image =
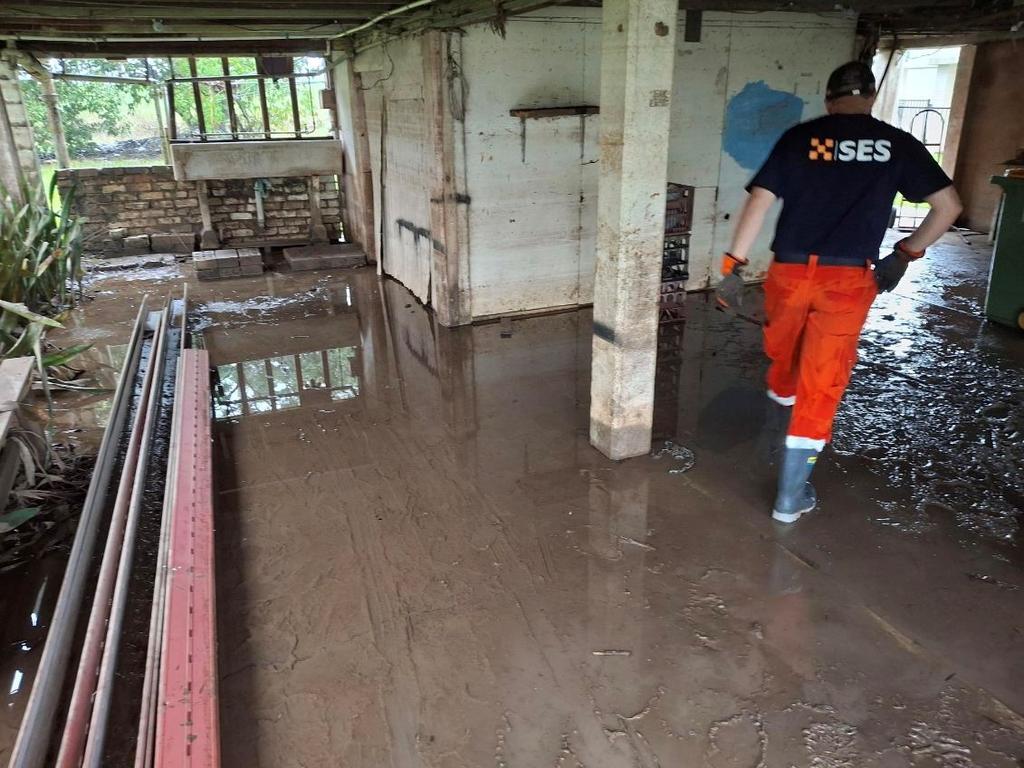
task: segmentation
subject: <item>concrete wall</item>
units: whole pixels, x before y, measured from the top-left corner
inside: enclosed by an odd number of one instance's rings
[[[110,236],[111,230],[123,230],[123,236],[165,233],[194,234],[202,229],[194,181],[176,181],[169,165],[94,169],[70,169],[57,172],[58,184],[62,194],[67,194],[73,184],[76,188],[75,209],[85,220],[84,228],[90,251],[107,255],[119,255],[119,238]],[[310,224],[308,190],[305,178],[270,178],[272,186],[264,198],[265,225],[261,228],[257,222],[252,180],[208,181],[211,220],[224,245],[256,239],[307,241]],[[336,180],[330,177],[321,177],[321,201],[324,223],[331,238],[340,236],[340,204]]]
[[[417,37],[398,40],[355,57],[354,66],[361,77],[366,112],[373,179],[374,210],[380,231],[376,246],[376,257],[383,271],[401,281],[416,296],[424,302],[429,300],[431,272],[430,201],[431,172],[429,138],[431,129],[425,105],[425,68],[422,39]],[[339,74],[335,79],[339,88],[345,87]]]
[[[954,180],[964,204],[963,222],[971,229],[988,232],[999,198],[999,189],[990,182],[992,175],[1001,175],[1006,167],[1003,162],[1024,151],[1024,48],[1012,41],[978,44],[970,82]]]
[[[360,142],[366,142],[365,113],[360,121],[356,119],[357,102],[361,100],[361,93],[357,93],[353,87],[352,59],[343,59],[338,63],[334,73],[334,90],[336,95],[339,131],[344,161],[341,177],[342,190],[346,205],[343,211],[345,228],[349,239],[362,244],[371,260],[375,258],[376,253],[373,217],[372,194],[367,198],[362,182],[367,175],[372,179],[370,169],[365,167],[365,163],[357,154]]]
[[[25,108],[21,89],[18,82],[16,70],[6,61],[0,58],[0,96],[3,100],[3,110],[0,110],[0,119],[4,124],[0,126],[0,152],[2,156],[0,160],[0,181],[5,185],[13,185],[19,174],[35,185],[39,180],[39,163],[35,152],[33,134]]]
[[[582,303],[592,301],[596,239],[599,115],[550,117],[520,119],[509,115],[511,109],[599,105],[600,98],[601,9],[556,9],[510,18],[504,40],[484,25],[471,26],[463,39],[462,67],[467,83],[465,130],[469,207],[471,308],[474,317]]]
[[[462,67],[470,86],[465,128],[469,163],[470,234],[473,316],[485,315],[588,302],[592,299],[595,239],[599,116],[526,120],[526,126],[508,114],[509,108],[597,104],[599,91],[600,9],[550,9],[510,19],[504,41],[482,25],[467,30]],[[696,187],[689,290],[704,288],[716,277],[717,255],[727,248],[732,229],[731,220],[745,196],[743,188],[780,133],[791,124],[823,113],[824,84],[830,70],[851,57],[855,23],[845,17],[775,13],[749,14],[704,13],[700,42],[686,42],[682,29],[678,31],[668,180]],[[758,244],[753,276],[767,270],[772,219]]]
[[[509,114],[511,109],[597,105],[599,98],[601,15],[600,8],[551,8],[509,19],[504,40],[484,25],[469,26],[461,40],[461,54],[445,74],[444,89],[459,91],[466,110],[453,123],[453,144],[464,152],[456,171],[464,176],[469,225],[461,244],[468,252],[468,267],[461,276],[469,291],[473,318],[588,303],[592,300],[595,244],[599,116],[520,119]],[[734,215],[743,201],[743,187],[782,131],[791,124],[823,113],[824,82],[832,68],[852,57],[855,21],[840,15],[767,13],[751,14],[704,13],[701,42],[687,42],[680,28],[673,98],[669,180],[696,187],[689,289],[704,288],[716,278],[717,255],[727,247]],[[430,174],[429,122],[423,96],[430,75],[418,40],[403,40],[358,55],[354,65],[363,78],[374,189],[374,207],[385,235],[383,270],[401,280],[421,299],[428,297]],[[768,269],[771,219],[756,249],[754,276]]]

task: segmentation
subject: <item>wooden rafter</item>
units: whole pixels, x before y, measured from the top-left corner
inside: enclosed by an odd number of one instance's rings
[[[217,56],[248,54],[324,52],[327,39],[336,38],[406,4],[406,0],[158,0],[152,3],[121,0],[0,0],[0,38],[13,39],[18,47],[50,55],[154,55],[198,53]],[[1014,35],[1024,18],[1024,7],[1019,0],[844,0],[843,7],[859,14],[863,29],[906,35]],[[450,28],[556,4],[550,0],[437,0],[423,7],[395,15],[357,36],[357,48],[382,37],[433,28]],[[680,9],[716,11],[786,11],[835,12],[836,0],[679,0]],[[601,0],[568,0],[579,5],[599,5]]]

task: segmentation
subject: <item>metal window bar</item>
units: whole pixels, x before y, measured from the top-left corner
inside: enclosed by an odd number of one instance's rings
[[[902,128],[905,124],[906,113],[913,112],[905,129],[921,142],[935,158],[941,160],[947,132],[950,107],[934,107],[928,100],[901,101],[897,109],[897,122]],[[928,213],[927,207],[907,202],[900,199],[896,209],[894,225],[897,229],[903,230],[916,229]]]
[[[223,76],[198,76],[195,57],[188,57],[190,77],[177,77],[171,67],[171,75],[165,82],[169,118],[168,131],[171,142],[182,142],[218,140],[249,141],[261,138],[265,140],[286,139],[321,138],[320,136],[308,136],[303,130],[298,95],[297,80],[301,78],[309,80],[326,75],[325,69],[308,72],[274,76],[262,74],[231,75],[228,59],[222,57]],[[231,132],[207,131],[201,89],[201,83],[219,83],[224,85]],[[240,81],[257,81],[262,131],[242,130],[238,123],[234,84]],[[266,88],[266,80],[278,81],[283,79],[288,81],[292,122],[292,130],[272,130]],[[199,132],[196,138],[181,138],[175,108],[175,87],[191,83]]]
[[[189,57],[188,61],[190,73],[192,78],[192,89],[194,102],[196,109],[196,114],[200,141],[207,141],[206,136],[207,132],[200,88],[197,78],[197,65],[194,57]]]
[[[230,66],[228,57],[221,57],[222,70],[225,76],[223,81],[227,103],[231,136],[231,140],[238,140],[238,124],[233,93],[233,87],[230,75]]]

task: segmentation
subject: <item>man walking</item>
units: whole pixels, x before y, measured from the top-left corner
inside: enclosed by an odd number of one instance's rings
[[[717,300],[726,307],[738,303],[743,287],[742,272],[769,207],[779,198],[784,202],[772,245],[774,256],[765,284],[764,349],[771,362],[767,376],[768,396],[780,406],[791,410],[772,518],[790,524],[814,508],[817,499],[809,479],[819,454],[831,437],[832,422],[856,359],[859,334],[877,292],[894,290],[910,263],[947,231],[963,208],[950,180],[917,138],[870,116],[877,89],[869,66],[852,61],[833,71],[826,88],[826,116],[797,125],[784,134],[746,189],[749,194],[735,230],[730,251],[724,255]],[[896,244],[893,254],[877,259],[897,191],[910,201],[929,203],[931,210],[916,231]]]

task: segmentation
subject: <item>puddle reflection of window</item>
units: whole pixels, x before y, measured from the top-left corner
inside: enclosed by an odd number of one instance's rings
[[[324,369],[323,356],[323,352],[313,352],[309,353],[303,353],[299,357],[302,374],[302,388],[307,390],[316,389],[326,389],[327,385]]]
[[[345,347],[320,351],[246,361],[217,367],[219,382],[216,389],[214,407],[215,419],[225,419],[246,415],[267,413],[299,407],[302,403],[302,392],[328,391],[332,400],[352,399],[359,395],[359,378],[352,372],[353,361],[357,353],[356,347]]]
[[[331,400],[341,400],[355,398],[359,393],[359,381],[352,371],[352,361],[357,353],[354,346],[326,350],[331,386]]]

